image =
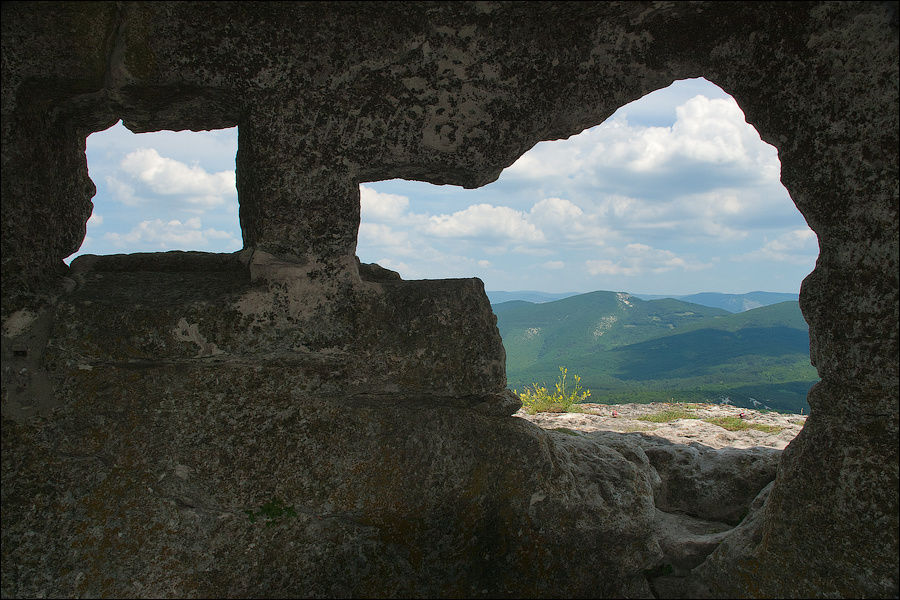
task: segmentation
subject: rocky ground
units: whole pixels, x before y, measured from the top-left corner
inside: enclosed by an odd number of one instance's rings
[[[665,403],[606,405],[590,403],[578,405],[582,413],[540,413],[530,416],[523,408],[514,414],[556,434],[557,443],[593,442],[625,451],[650,467],[655,508],[653,528],[663,556],[656,571],[647,572],[647,579],[655,598],[684,598],[706,593],[694,570],[743,522],[751,524],[771,489],[782,451],[802,429],[807,416],[764,412],[726,405]],[[710,421],[731,417],[722,423],[729,429]],[[647,417],[658,417],[659,422],[651,421]]]
[[[689,444],[695,441],[711,448],[742,448],[765,447],[783,450],[803,427],[807,416],[765,412],[726,405],[708,404],[678,404],[664,403],[608,405],[592,403],[577,405],[585,412],[579,413],[540,413],[530,416],[523,407],[514,415],[528,420],[545,429],[562,429],[580,432],[611,431],[625,433],[642,433],[666,439],[676,444]],[[740,417],[742,413],[743,419],[750,427],[739,431],[731,431],[705,420],[723,417]],[[679,418],[666,422],[655,422],[639,419],[672,410],[679,410],[688,413],[691,418]],[[754,424],[780,428],[776,431],[764,431],[753,428]]]

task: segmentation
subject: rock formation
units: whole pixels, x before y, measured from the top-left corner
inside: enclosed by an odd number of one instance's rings
[[[24,2],[2,4],[2,596],[636,596],[704,593],[713,597],[898,595],[898,31],[896,3],[455,3]],[[820,241],[820,257],[801,291],[801,307],[810,325],[811,357],[823,381],[810,392],[811,417],[779,461],[776,474],[737,529],[716,532],[654,506],[651,460],[622,440],[551,433],[512,417],[518,403],[505,392],[504,352],[480,280],[408,281],[355,259],[360,182],[400,178],[475,187],[488,183],[537,141],[565,137],[601,122],[620,106],[681,78],[709,78],[734,97],[763,139],[779,148],[783,182]],[[80,258],[68,269],[62,261],[82,243],[94,191],[84,155],[86,136],[121,119],[132,132],[239,127],[236,172],[244,250],[231,256],[188,253]],[[690,575],[690,591],[662,579],[667,561]]]

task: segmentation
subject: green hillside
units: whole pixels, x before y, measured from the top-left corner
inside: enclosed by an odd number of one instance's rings
[[[583,377],[583,385],[593,391],[591,401],[613,403],[679,400],[690,401],[719,401],[727,397],[733,404],[751,407],[765,406],[788,412],[809,411],[805,394],[818,377],[809,360],[808,329],[796,301],[785,302],[734,314],[727,311],[672,299],[644,300],[623,293],[594,292],[540,304],[516,301],[494,305],[507,354],[507,375],[510,388],[521,389],[534,382],[552,384],[561,364]]]

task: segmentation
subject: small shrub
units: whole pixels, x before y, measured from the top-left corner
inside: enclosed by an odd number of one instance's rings
[[[738,417],[728,416],[724,416],[722,417],[715,417],[703,420],[704,421],[718,426],[730,431],[738,431],[745,430],[750,428],[750,424],[744,420]]]
[[[700,417],[696,416],[691,409],[675,408],[670,408],[653,414],[638,416],[637,420],[659,423],[665,423],[680,419],[699,419]]]
[[[730,431],[737,431],[749,429],[753,429],[769,433],[778,433],[784,428],[779,426],[756,423],[751,423],[738,417],[728,416],[705,419],[704,421],[721,427]]]
[[[567,368],[559,367],[560,374],[553,393],[548,392],[546,387],[533,383],[530,390],[527,386],[521,394],[515,390],[522,402],[524,407],[529,414],[535,414],[539,412],[580,412],[579,408],[574,405],[587,399],[591,394],[590,390],[584,390],[580,384],[581,378],[577,375],[573,375],[574,383],[574,389],[570,391],[567,388]]]
[[[783,427],[774,425],[751,423],[751,428],[767,433],[774,434],[778,433],[784,429]]]

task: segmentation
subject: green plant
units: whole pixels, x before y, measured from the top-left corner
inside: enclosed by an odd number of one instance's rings
[[[266,517],[266,526],[272,526],[279,518],[286,517],[296,517],[297,513],[293,505],[286,507],[280,499],[276,497],[269,502],[261,506],[259,511],[255,513],[249,509],[244,511],[248,516],[251,523],[255,523],[257,517]]]
[[[692,409],[679,408],[674,408],[666,409],[656,413],[641,416],[637,417],[637,420],[660,423],[670,422],[679,419],[697,419],[701,418],[694,414]]]
[[[779,426],[756,423],[752,423],[738,417],[728,416],[704,419],[705,422],[717,425],[729,431],[737,431],[749,429],[753,429],[769,433],[779,433],[784,428]]]
[[[575,412],[579,410],[574,405],[587,399],[591,394],[590,390],[584,390],[581,385],[581,376],[573,375],[574,387],[571,391],[567,389],[567,368],[559,366],[560,373],[553,394],[549,393],[546,387],[533,383],[530,389],[526,387],[522,393],[515,392],[520,398],[528,414],[535,414],[539,412]]]

